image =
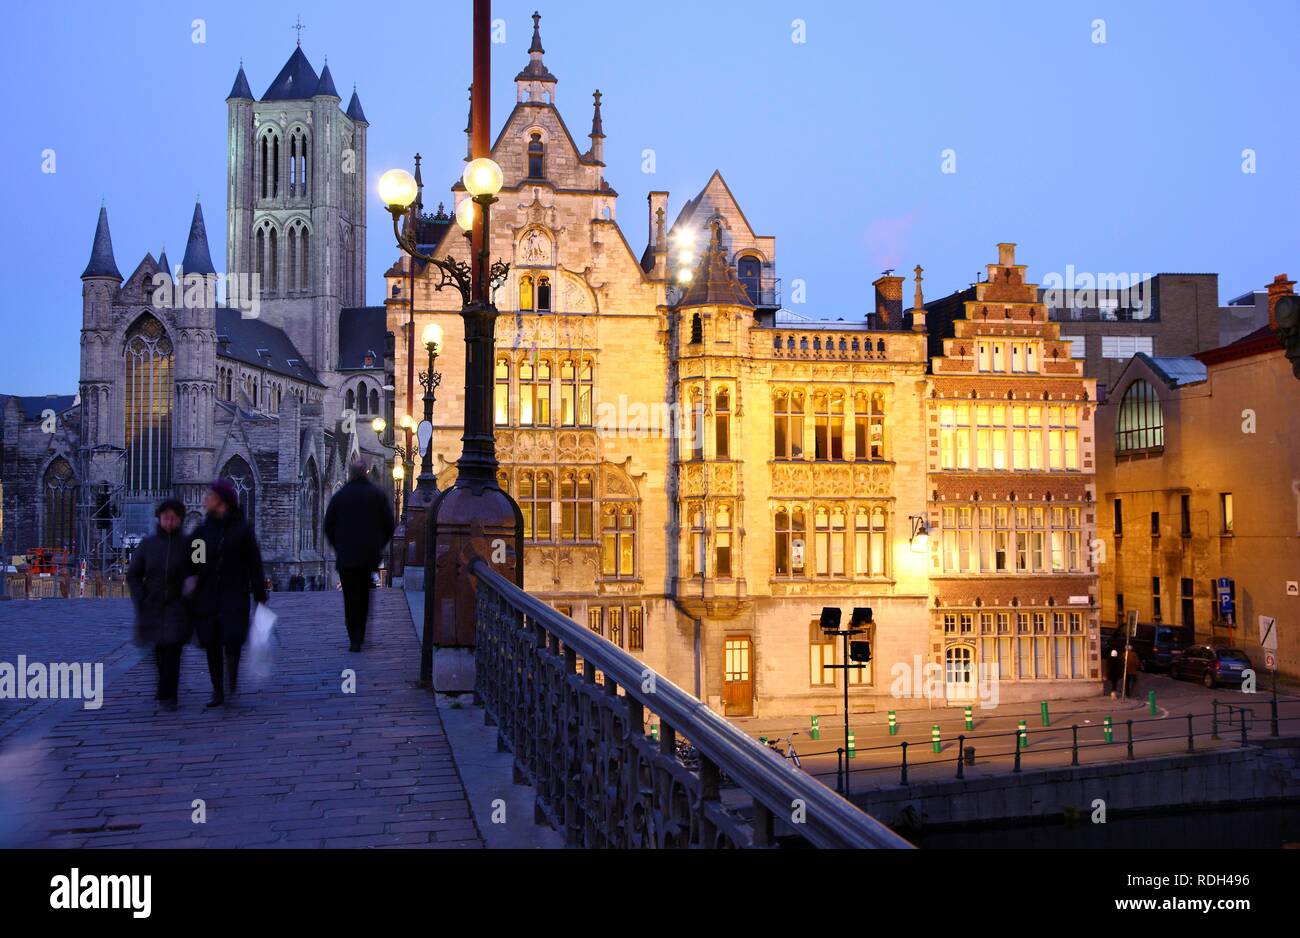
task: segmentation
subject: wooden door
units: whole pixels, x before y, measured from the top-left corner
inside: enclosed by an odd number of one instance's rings
[[[724,639],[724,711],[726,716],[747,716],[752,714],[753,695],[752,650],[750,638],[746,636],[734,636]]]

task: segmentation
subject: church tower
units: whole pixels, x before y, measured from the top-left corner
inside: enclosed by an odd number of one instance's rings
[[[260,319],[283,330],[317,373],[334,372],[338,366],[338,314],[341,309],[364,305],[366,137],[367,122],[355,90],[345,112],[327,63],[319,77],[299,44],[259,101],[254,99],[242,65],[227,100],[229,136],[227,274],[260,281]]]

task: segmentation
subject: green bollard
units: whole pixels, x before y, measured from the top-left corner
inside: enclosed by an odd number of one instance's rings
[[[854,759],[856,755],[855,738],[855,733],[851,730],[849,730],[847,738],[847,758]]]
[[[1029,746],[1026,725],[1026,720],[1022,719],[1018,723],[1018,731],[1019,749],[1025,749]]]
[[[889,735],[897,735],[898,729],[896,711],[890,710],[888,714]]]
[[[819,718],[816,714],[811,717],[810,739],[817,740],[820,740]]]
[[[1113,743],[1113,721],[1111,715],[1104,716],[1103,724],[1105,743]]]
[[[1153,690],[1148,692],[1148,701],[1149,711],[1152,716],[1157,715],[1156,692]]]
[[[964,708],[964,714],[965,730],[973,730],[973,709],[971,705],[966,705]]]
[[[935,753],[941,753],[941,736],[940,727],[937,723],[932,726],[932,751]]]
[[[1040,704],[1040,710],[1042,725],[1044,727],[1049,727],[1050,725],[1049,709],[1048,702],[1042,701]]]

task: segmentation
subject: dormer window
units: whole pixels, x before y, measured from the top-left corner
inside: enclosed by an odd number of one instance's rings
[[[544,167],[544,146],[539,132],[532,132],[527,149],[528,159],[528,179],[540,179],[545,178]]]

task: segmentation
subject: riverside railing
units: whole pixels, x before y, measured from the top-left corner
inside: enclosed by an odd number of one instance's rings
[[[569,845],[592,848],[771,847],[791,836],[825,848],[909,848],[909,843],[814,779],[777,759],[766,749],[696,699],[624,651],[516,587],[479,558],[468,565],[477,582],[476,688],[490,717],[496,720],[500,742],[513,753],[516,776],[536,787],[538,814],[562,831]],[[724,777],[752,798],[751,817],[722,799]],[[677,755],[678,737],[686,737],[699,755],[698,767],[686,765]],[[647,711],[658,717],[658,739],[651,737]]]

